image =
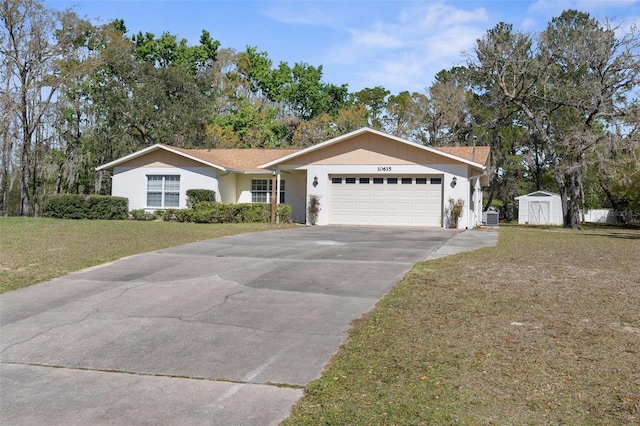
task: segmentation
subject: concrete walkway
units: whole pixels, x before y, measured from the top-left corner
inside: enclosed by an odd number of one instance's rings
[[[441,229],[364,227],[305,227],[220,238],[147,253],[0,295],[0,425],[100,425],[105,424],[274,425],[286,418],[307,383],[320,376],[325,365],[343,342],[352,321],[368,311],[417,262],[497,244],[497,231],[456,231]]]

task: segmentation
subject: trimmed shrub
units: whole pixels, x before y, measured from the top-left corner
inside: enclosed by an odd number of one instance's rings
[[[128,219],[128,198],[116,197],[101,195],[91,195],[85,198],[88,211],[87,217],[88,219],[113,220],[119,220]]]
[[[42,209],[42,216],[63,219],[90,219],[113,220],[120,220],[128,218],[128,198],[97,195],[63,194],[57,194],[47,198],[44,203]]]
[[[167,210],[164,214],[163,219],[168,221],[173,220],[180,222],[209,223],[269,223],[271,216],[271,205],[267,203],[250,203],[232,204],[209,202],[200,202],[195,205],[193,209]],[[281,223],[287,223],[291,221],[291,207],[288,205],[280,204],[276,212],[278,219]]]
[[[198,210],[210,210],[214,209],[216,205],[219,205],[214,201],[201,201],[203,202],[199,202],[192,206],[193,209]]]
[[[186,201],[188,208],[194,208],[198,203],[205,202],[216,202],[215,194],[215,190],[205,189],[190,189],[186,191],[187,200]]]
[[[135,209],[137,210],[132,210],[130,213],[130,217],[132,220],[143,221],[150,221],[158,219],[159,215],[162,215],[162,212],[158,211],[154,212],[148,212],[143,209]]]
[[[291,218],[291,205],[287,204],[279,204],[277,207],[276,212],[276,216],[278,223],[291,223],[292,219]]]
[[[44,201],[41,212],[41,216],[64,219],[86,219],[87,214],[85,209],[84,196],[75,194],[61,194],[50,196]]]
[[[177,221],[176,213],[181,210],[173,209],[168,209],[163,212],[161,216],[163,221]]]

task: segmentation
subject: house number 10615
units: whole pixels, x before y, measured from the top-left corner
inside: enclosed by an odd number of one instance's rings
[[[380,172],[388,172],[392,171],[392,167],[390,166],[378,166],[377,171]]]

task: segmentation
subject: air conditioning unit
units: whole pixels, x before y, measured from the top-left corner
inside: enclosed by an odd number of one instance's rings
[[[491,210],[483,212],[483,217],[482,221],[484,225],[491,226],[498,226],[499,224],[499,213],[496,211],[492,211]]]

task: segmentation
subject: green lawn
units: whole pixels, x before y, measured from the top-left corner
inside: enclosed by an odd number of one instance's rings
[[[418,264],[371,312],[355,322],[347,343],[337,353],[321,378],[307,386],[304,396],[284,425],[436,425],[451,424],[474,425],[640,425],[640,230],[594,230],[572,231],[502,226],[498,247]]]
[[[275,225],[265,224],[200,224],[154,221],[100,221],[10,217],[0,219],[0,293],[40,282],[88,267],[97,265],[131,255],[186,243],[236,234],[275,229]]]

